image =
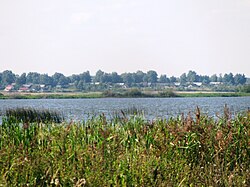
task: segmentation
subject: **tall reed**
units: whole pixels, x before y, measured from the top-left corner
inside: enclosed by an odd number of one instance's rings
[[[15,108],[11,109],[7,109],[5,112],[5,115],[7,119],[7,120],[12,119],[17,121],[18,122],[25,122],[25,123],[29,122],[31,123],[35,122],[50,123],[54,122],[57,123],[61,123],[64,119],[62,115],[55,111],[53,111],[46,109],[40,109],[40,110],[32,108]]]

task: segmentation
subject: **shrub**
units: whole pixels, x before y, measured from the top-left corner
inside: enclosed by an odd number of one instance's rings
[[[250,93],[250,84],[243,86],[241,90],[241,91],[246,93]]]
[[[143,94],[139,89],[133,88],[135,89],[132,89],[127,92],[126,93],[125,95],[129,97],[142,97],[143,95]]]
[[[172,90],[167,90],[163,92],[161,92],[159,93],[160,97],[177,97],[176,93]]]

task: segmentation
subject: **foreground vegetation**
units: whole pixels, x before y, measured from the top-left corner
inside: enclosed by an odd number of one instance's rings
[[[201,115],[198,107],[194,114],[183,115],[176,118],[167,119],[158,119],[154,121],[146,121],[135,109],[131,110],[134,115],[129,116],[127,111],[122,111],[108,121],[104,115],[94,117],[82,122],[49,123],[29,122],[21,123],[14,118],[5,118],[0,128],[0,186],[129,186],[250,186],[250,111],[236,115],[233,119],[228,108],[216,119]]]

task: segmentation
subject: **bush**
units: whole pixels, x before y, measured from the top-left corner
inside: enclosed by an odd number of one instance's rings
[[[172,90],[167,90],[163,92],[161,92],[159,93],[160,97],[177,97],[176,93]]]
[[[250,84],[243,86],[241,90],[241,91],[246,93],[250,93]]]
[[[142,97],[143,95],[143,93],[138,89],[134,88],[134,89],[129,90],[131,91],[126,92],[126,94],[125,95],[129,97]]]
[[[103,92],[103,96],[106,97],[118,97],[121,95],[118,93],[116,93],[110,90],[107,90]]]

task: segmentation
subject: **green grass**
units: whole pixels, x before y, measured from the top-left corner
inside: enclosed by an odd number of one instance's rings
[[[176,94],[178,98],[179,97],[237,97],[250,96],[250,94],[249,93],[235,92],[227,92],[229,93],[225,92],[196,92],[186,93],[188,92],[182,93],[180,92]]]
[[[163,119],[148,121],[138,115],[127,117],[127,115],[109,120],[103,115],[81,122],[75,123],[74,122],[57,124],[53,123],[18,123],[14,120],[8,120],[4,118],[0,130],[0,186],[128,186],[250,186],[250,111],[236,115],[232,120],[229,110],[226,108],[220,118],[216,120],[209,117],[200,115],[199,108],[196,112],[196,120],[189,116],[181,116],[167,120]]]
[[[197,92],[176,92],[173,90],[164,90],[156,92],[148,91],[141,91],[138,89],[132,89],[128,90],[123,90],[115,91],[109,90],[101,92],[89,92],[83,93],[79,92],[73,93],[75,92],[65,93],[7,93],[1,94],[0,92],[0,99],[69,99],[90,98],[103,98],[107,97],[118,98],[143,98],[158,97],[162,98],[169,97],[235,97],[250,96],[250,93],[236,92]]]
[[[70,99],[87,98],[99,98],[103,97],[102,93],[100,92],[90,92],[88,93],[8,93],[4,95],[2,93],[2,97],[0,94],[0,99]]]
[[[0,99],[5,99],[7,97],[5,95],[0,92]]]

